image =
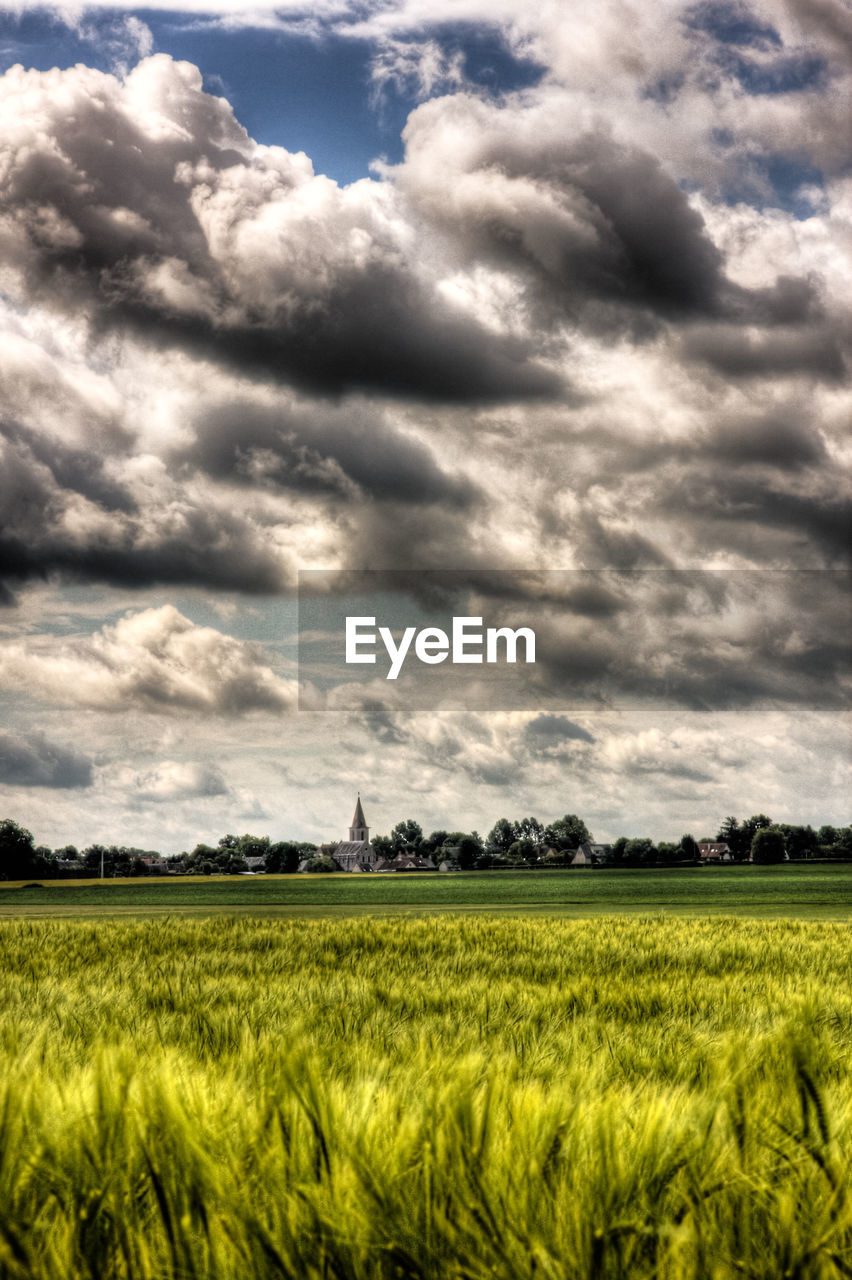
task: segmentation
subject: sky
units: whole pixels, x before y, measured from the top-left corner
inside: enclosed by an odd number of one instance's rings
[[[323,841],[344,836],[358,789],[375,833],[411,816],[425,828],[488,830],[499,817],[581,815],[598,838],[713,836],[725,815],[764,812],[779,821],[849,824],[850,353],[852,345],[852,5],[846,0],[604,0],[593,6],[485,0],[326,0],[314,5],[0,3],[0,814],[20,820],[45,845],[116,843],[173,853],[232,831]],[[334,664],[332,634],[351,603],[396,630],[460,613],[537,632],[536,668],[406,669],[398,681]]]

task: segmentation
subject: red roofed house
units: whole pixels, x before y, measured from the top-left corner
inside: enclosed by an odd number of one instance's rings
[[[702,862],[713,862],[732,861],[732,856],[731,851],[727,842],[711,841],[700,841],[698,844],[699,855]]]

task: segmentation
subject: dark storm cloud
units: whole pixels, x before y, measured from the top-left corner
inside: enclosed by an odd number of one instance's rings
[[[852,660],[845,638],[850,629],[850,574],[841,571],[787,572],[680,573],[663,571],[617,575],[621,592],[631,600],[631,608],[622,612],[614,624],[577,624],[549,613],[537,626],[537,661],[551,691],[596,698],[604,702],[633,697],[679,703],[695,710],[731,709],[768,702],[831,707],[844,707]]]
[[[198,425],[195,443],[176,452],[175,458],[219,478],[232,478],[300,492],[336,495],[350,493],[353,483],[373,498],[420,504],[442,502],[449,506],[466,507],[474,500],[477,491],[467,478],[450,476],[439,467],[430,451],[414,438],[392,428],[379,414],[354,405],[338,411],[316,406],[310,411],[276,410],[242,404],[230,404],[211,410]]]
[[[179,512],[171,511],[173,530],[157,529],[155,518],[149,529],[143,520],[111,525],[107,534],[99,521],[88,530],[79,527],[71,539],[62,525],[61,517],[65,499],[61,492],[48,490],[27,476],[13,518],[4,510],[0,532],[0,575],[6,591],[13,596],[15,585],[59,573],[72,580],[94,581],[133,588],[161,584],[197,584],[219,589],[267,594],[282,590],[288,585],[280,557],[238,513],[212,512],[189,506]],[[44,497],[44,506],[38,506],[39,497]]]
[[[283,589],[285,578],[281,558],[255,523],[237,505],[215,507],[194,502],[179,493],[161,512],[142,509],[128,486],[110,477],[100,452],[67,446],[48,435],[15,424],[0,425],[0,577],[11,593],[15,584],[60,573],[73,579],[93,580],[137,588],[158,583],[197,583],[217,588],[268,593]]]
[[[729,378],[778,377],[795,377],[804,374],[829,383],[841,382],[846,376],[846,366],[838,335],[826,326],[811,327],[790,331],[753,332],[730,326],[686,330],[682,347],[687,358],[702,361]]]
[[[25,252],[29,295],[72,309],[87,307],[96,330],[130,332],[155,345],[178,346],[248,374],[280,380],[329,396],[364,387],[390,395],[460,403],[558,395],[561,379],[535,363],[533,345],[525,339],[499,337],[448,305],[407,263],[369,186],[360,200],[348,197],[325,178],[314,178],[304,157],[265,153],[252,144],[224,101],[203,94],[198,71],[158,54],[132,73],[126,84],[83,68],[51,73],[55,84],[36,73],[17,73],[21,93],[41,95],[40,131],[29,132],[21,119],[8,147],[8,164],[0,207],[15,230],[14,253]],[[308,186],[318,194],[304,201]]]
[[[91,786],[93,778],[92,762],[81,753],[49,740],[40,734],[15,734],[0,732],[0,784],[8,786],[41,787],[60,789],[81,789]]]
[[[114,328],[127,331],[158,348],[182,347],[197,357],[211,359],[237,373],[280,381],[315,394],[334,397],[362,389],[389,397],[439,403],[484,403],[555,398],[563,391],[562,379],[534,362],[534,343],[490,335],[471,320],[464,320],[413,281],[405,272],[375,265],[367,277],[340,278],[319,303],[314,297],[286,306],[263,322],[222,324],[203,316],[181,317],[114,291],[114,297],[89,294],[96,326],[104,335]]]
[[[529,305],[539,327],[580,319],[587,331],[625,330],[637,340],[657,334],[660,323],[715,319],[742,325],[803,324],[822,313],[818,289],[812,280],[781,277],[773,286],[749,290],[727,278],[723,256],[685,192],[649,151],[617,141],[608,130],[571,134],[561,120],[536,109],[510,114],[466,96],[458,95],[419,107],[406,126],[406,161],[397,179],[422,217],[456,238],[469,256],[487,261],[526,280]],[[460,157],[445,142],[462,134],[465,144]],[[445,190],[448,170],[454,181],[450,198]]]
[[[714,780],[711,774],[684,763],[653,761],[640,761],[629,761],[622,766],[624,773],[631,776],[662,775],[673,778],[702,783],[708,783]]]
[[[357,712],[350,717],[353,724],[363,724],[369,734],[380,742],[401,745],[410,739],[399,722],[399,718],[386,703],[377,698],[365,698],[361,703]]]
[[[704,456],[714,456],[734,466],[753,464],[785,471],[818,466],[826,461],[826,448],[823,440],[808,420],[804,409],[800,418],[780,413],[748,419],[739,418],[721,423],[697,446]]]
[[[804,544],[818,548],[823,561],[829,565],[840,565],[847,559],[852,539],[852,499],[835,491],[826,492],[820,484],[811,493],[788,488],[744,467],[733,469],[728,464],[720,464],[717,469],[685,473],[674,480],[661,501],[662,510],[688,510],[696,532],[703,526],[705,545],[724,545],[744,551],[768,547],[770,534],[776,530],[790,539],[796,533]],[[785,452],[788,466],[799,467],[803,451],[809,448],[806,439],[779,438],[780,458],[771,460],[771,466],[784,466]],[[752,445],[747,441],[740,446],[749,462],[759,461],[760,444]]]
[[[90,449],[76,448],[17,423],[0,421],[0,437],[8,442],[9,450],[7,457],[16,456],[20,466],[19,474],[32,475],[34,467],[40,467],[53,485],[62,490],[70,490],[83,496],[107,511],[130,513],[137,509],[136,502],[127,487],[107,474],[104,456]],[[3,509],[8,512],[10,496],[7,491]],[[44,502],[45,492],[43,488],[38,495]]]
[[[596,740],[590,733],[564,716],[543,714],[527,724],[524,731],[527,739],[534,747],[545,748],[567,740],[574,740],[592,743]]]

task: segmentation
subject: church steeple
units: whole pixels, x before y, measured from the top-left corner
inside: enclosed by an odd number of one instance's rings
[[[350,841],[369,841],[369,828],[366,823],[359,792],[354,815],[350,828],[349,837]]]

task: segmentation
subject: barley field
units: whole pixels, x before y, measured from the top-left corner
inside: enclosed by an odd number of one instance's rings
[[[219,915],[139,920],[8,920],[0,923],[0,1280],[350,1280],[656,1278],[786,1277],[817,1280],[852,1276],[852,1060],[852,937],[845,923],[624,916],[587,919],[463,916],[288,920]]]

